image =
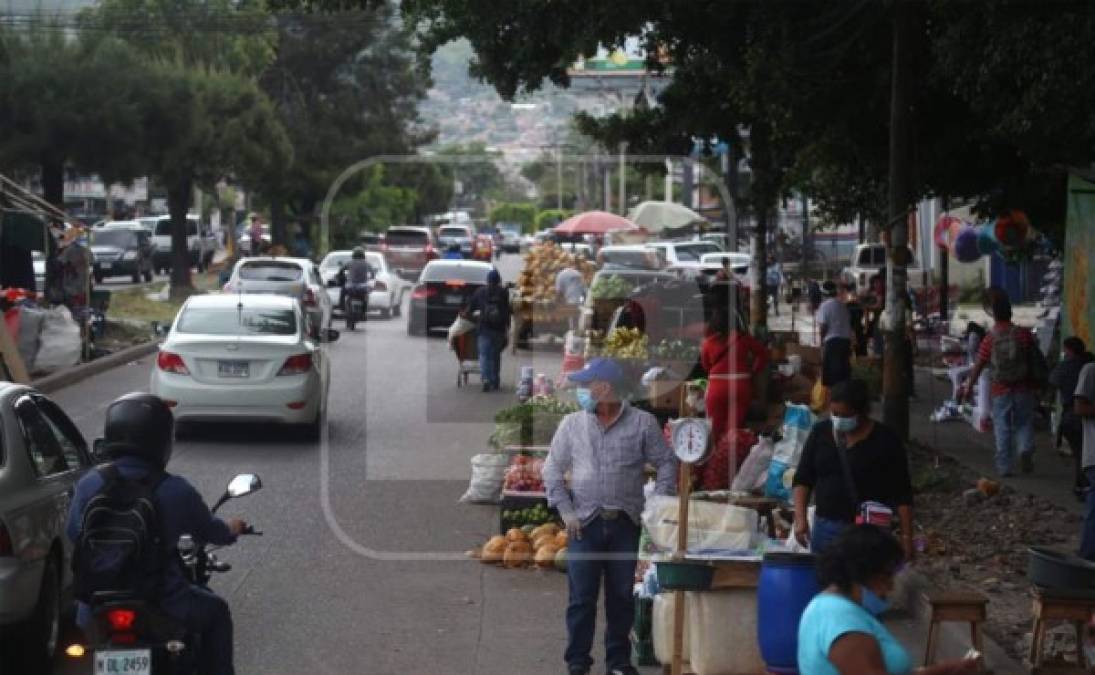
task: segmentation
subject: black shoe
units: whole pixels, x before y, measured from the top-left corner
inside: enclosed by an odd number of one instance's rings
[[[1020,461],[1021,469],[1024,474],[1031,474],[1034,470],[1033,452],[1020,453]]]
[[[588,667],[574,666],[570,666],[568,669],[568,675],[589,675],[590,670]]]

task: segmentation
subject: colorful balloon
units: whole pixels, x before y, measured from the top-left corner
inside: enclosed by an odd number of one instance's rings
[[[975,227],[965,226],[959,233],[954,240],[953,253],[959,262],[970,263],[977,261],[981,256],[981,252],[978,245],[978,231]]]

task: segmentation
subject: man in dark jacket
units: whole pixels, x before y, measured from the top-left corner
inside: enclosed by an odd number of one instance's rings
[[[1081,369],[1095,357],[1087,351],[1084,342],[1075,335],[1062,340],[1062,358],[1049,375],[1049,382],[1058,389],[1062,412],[1059,430],[1060,435],[1068,442],[1074,461],[1074,493],[1081,501],[1089,484],[1082,470],[1083,437],[1081,420],[1073,411],[1073,398]]]
[[[478,324],[478,348],[483,392],[500,390],[500,357],[505,345],[511,314],[508,290],[501,285],[501,278],[497,270],[492,269],[488,274],[487,285],[476,290],[470,300],[466,309],[467,314],[475,316]]]
[[[167,561],[162,580],[163,591],[159,606],[168,615],[186,625],[189,631],[201,636],[200,672],[212,675],[233,675],[233,629],[229,607],[225,601],[210,591],[190,584],[174,551],[181,534],[191,534],[196,540],[224,546],[233,543],[247,527],[243,520],[233,519],[226,522],[213,516],[199,493],[182,477],[166,474],[155,489],[156,510],[162,521],[163,559]],[[107,452],[119,474],[124,478],[138,480],[152,474],[163,474],[171,453],[174,424],[172,412],[162,400],[152,394],[132,393],[119,398],[108,407],[104,433]],[[104,478],[99,471],[90,471],[78,482],[67,521],[66,534],[72,542],[79,542],[86,504],[104,487]],[[91,619],[89,607],[81,602],[78,606],[77,622],[85,627]]]

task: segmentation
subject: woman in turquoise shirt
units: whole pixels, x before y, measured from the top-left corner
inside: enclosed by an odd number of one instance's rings
[[[800,621],[798,641],[798,672],[810,675],[948,675],[979,672],[981,658],[960,660],[914,669],[909,654],[876,617],[888,608],[888,597],[894,590],[894,577],[904,560],[902,547],[893,536],[876,527],[866,525],[849,528],[818,559],[818,577],[825,590],[814,598],[807,607]]]

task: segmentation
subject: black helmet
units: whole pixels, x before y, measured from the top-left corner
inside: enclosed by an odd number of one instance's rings
[[[166,467],[171,455],[174,426],[174,419],[170,408],[156,395],[134,392],[122,396],[111,403],[107,409],[104,430],[105,453],[112,458],[127,456],[139,457],[162,469]]]
[[[363,248],[359,247],[352,248],[352,259],[365,259],[365,252]]]

